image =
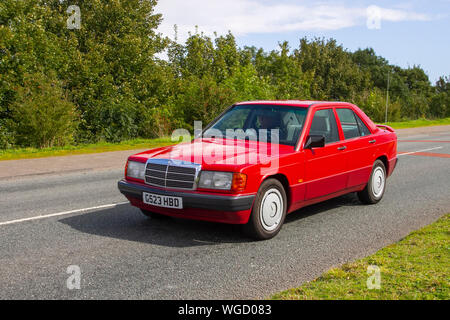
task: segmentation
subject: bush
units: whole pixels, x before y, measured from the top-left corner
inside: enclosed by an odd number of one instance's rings
[[[14,144],[14,140],[13,133],[10,131],[8,129],[5,125],[4,123],[0,122],[0,149],[6,149],[11,148]]]
[[[17,143],[21,146],[44,147],[63,146],[72,142],[74,133],[77,126],[78,118],[74,104],[69,101],[59,82],[50,76],[50,79],[39,73],[25,75],[24,85],[17,89],[17,98],[12,107],[12,126],[15,133]]]
[[[181,81],[176,97],[173,102],[173,107],[176,117],[183,119],[183,126],[188,129],[192,129],[195,121],[203,121],[204,126],[216,117],[223,110],[234,103],[236,99],[232,90],[216,83],[212,77],[206,76],[200,79],[192,75],[190,78]]]
[[[437,94],[432,97],[430,105],[430,113],[432,117],[440,118],[449,117],[450,117],[450,95],[442,92]]]
[[[224,81],[225,86],[234,92],[234,99],[233,103],[237,101],[262,100],[271,99],[275,98],[273,97],[272,89],[266,80],[266,79],[258,77],[257,71],[252,64],[244,66]]]
[[[375,122],[381,123],[385,121],[386,107],[386,93],[383,93],[380,89],[375,88],[369,92],[367,92],[360,97],[356,102],[356,104]],[[388,107],[388,121],[399,121],[401,118],[401,108],[400,104],[397,99],[390,100]]]

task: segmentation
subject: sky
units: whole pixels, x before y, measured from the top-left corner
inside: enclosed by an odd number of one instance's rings
[[[174,24],[178,29],[178,41],[183,42],[188,36],[188,32],[195,33],[196,25],[199,31],[211,36],[216,32],[221,35],[231,31],[240,47],[247,46],[263,47],[266,51],[277,50],[279,42],[287,40],[292,50],[298,47],[300,38],[306,37],[311,39],[315,37],[333,38],[346,49],[352,51],[362,48],[372,47],[377,54],[387,59],[389,63],[405,68],[417,65],[423,68],[433,84],[442,76],[450,76],[450,0],[406,1],[367,1],[363,0],[353,1],[271,0],[160,0],[154,12],[163,14],[163,20],[158,31],[174,40]]]

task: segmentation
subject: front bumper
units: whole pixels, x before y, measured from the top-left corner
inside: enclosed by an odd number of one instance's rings
[[[137,183],[129,182],[125,180],[120,180],[118,184],[119,191],[127,197],[131,204],[140,208],[151,211],[167,215],[202,220],[230,223],[247,223],[255,196],[256,195],[245,195],[241,196],[231,195],[217,195],[194,193],[178,191],[168,191]],[[173,209],[153,206],[143,203],[143,192],[153,193],[161,195],[181,197],[183,200],[183,209]]]

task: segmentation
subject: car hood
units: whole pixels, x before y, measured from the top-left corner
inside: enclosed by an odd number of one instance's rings
[[[294,151],[294,147],[285,145],[274,144],[263,142],[236,140],[217,138],[205,138],[201,139],[197,139],[189,143],[182,143],[175,145],[153,149],[131,156],[134,158],[143,158],[146,160],[150,158],[157,159],[167,159],[187,161],[202,164],[203,168],[214,166],[226,166],[239,167],[251,165],[259,163],[266,163],[274,158]]]

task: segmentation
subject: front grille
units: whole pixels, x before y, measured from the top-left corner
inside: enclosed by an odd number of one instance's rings
[[[145,181],[147,184],[166,188],[189,189],[194,189],[196,184],[196,180],[201,167],[197,164],[183,161],[162,159],[149,159],[146,164]]]

